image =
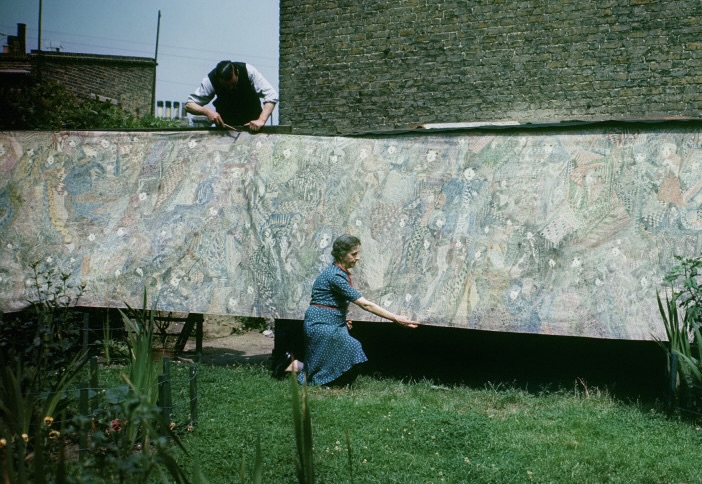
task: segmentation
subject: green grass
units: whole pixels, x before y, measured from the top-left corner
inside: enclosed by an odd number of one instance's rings
[[[702,482],[697,461],[702,447],[702,430],[697,426],[668,417],[654,407],[620,402],[606,394],[574,384],[573,389],[537,394],[503,386],[480,388],[439,386],[429,381],[405,382],[362,375],[351,389],[310,388],[308,394],[312,423],[316,482],[392,483],[465,482],[473,483],[490,482],[656,483]],[[272,380],[267,369],[259,366],[220,367],[202,366],[199,375],[199,422],[194,432],[184,434],[185,444],[211,483],[239,483],[243,460],[248,483],[253,475],[256,441],[260,438],[263,461],[263,483],[295,483],[295,445],[289,381]],[[346,440],[347,433],[351,448],[351,470]],[[190,459],[180,455],[180,461],[191,467]],[[187,372],[187,368],[174,366],[174,372]]]

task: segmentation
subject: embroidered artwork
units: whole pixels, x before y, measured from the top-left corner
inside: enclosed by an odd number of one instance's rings
[[[25,307],[32,263],[68,274],[70,283],[86,283],[82,306],[140,306],[144,288],[163,310],[302,319],[315,276],[332,261],[330,251],[334,238],[347,231],[362,239],[362,259],[354,271],[354,285],[362,294],[390,310],[432,325],[500,331],[641,340],[664,335],[654,293],[676,255],[698,255],[702,249],[702,139],[696,130],[651,128],[628,132],[608,129],[514,130],[353,138],[209,132],[0,132],[0,305],[4,312]],[[356,310],[354,319],[373,319],[371,314]]]

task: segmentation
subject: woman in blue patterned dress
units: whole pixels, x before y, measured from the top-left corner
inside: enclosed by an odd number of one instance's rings
[[[394,314],[367,300],[352,285],[350,271],[360,259],[361,242],[357,237],[346,234],[336,238],[331,252],[335,262],[322,271],[313,284],[310,304],[305,314],[304,329],[306,352],[303,372],[298,375],[299,382],[314,385],[344,385],[352,382],[355,377],[354,366],[368,360],[359,341],[350,335],[351,321],[345,318],[350,301],[373,314],[411,328],[417,327],[418,323],[410,320],[406,317]],[[298,361],[290,365],[295,369],[301,368]]]

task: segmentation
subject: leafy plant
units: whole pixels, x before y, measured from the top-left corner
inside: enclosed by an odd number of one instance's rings
[[[307,395],[307,384],[299,386],[296,372],[292,371],[290,375],[292,402],[293,421],[296,441],[296,457],[295,464],[298,481],[301,484],[311,484],[315,482],[314,469],[314,463],[311,420]]]
[[[152,357],[155,321],[154,317],[156,302],[152,310],[147,309],[147,291],[145,287],[143,295],[143,302],[142,309],[136,310],[127,305],[127,312],[119,310],[127,331],[127,338],[130,356],[129,375],[129,380],[138,393],[146,397],[148,403],[155,405],[158,397],[158,388],[157,384],[158,372],[157,366],[154,362]]]
[[[702,385],[702,336],[699,331],[702,320],[702,273],[702,255],[695,258],[684,258],[676,255],[677,263],[663,279],[669,286],[664,299],[657,290],[657,301],[667,338],[665,342],[658,340],[659,345],[668,353],[668,372],[671,377],[674,370],[672,366],[673,356],[677,357],[679,364],[679,373],[676,384],[676,394],[682,393],[681,404],[686,405],[699,406],[699,402],[694,401],[699,398],[699,393],[694,390]]]
[[[56,414],[63,412],[70,402],[69,391],[87,360],[80,344],[80,328],[72,309],[85,288],[81,285],[76,288],[68,283],[68,276],[59,272],[51,266],[45,267],[38,262],[33,265],[31,310],[3,320],[0,330],[0,346],[4,351],[0,352],[0,435],[7,448],[2,455],[5,479],[14,482],[45,481],[47,473],[54,474],[52,466],[46,465],[52,450],[47,450],[47,443],[58,438],[60,432],[50,428]]]
[[[34,78],[29,87],[19,90],[5,93],[0,98],[0,129],[93,129],[116,128],[172,128],[180,126],[180,121],[163,119],[148,115],[138,117],[123,109],[110,103],[79,97],[59,82],[45,79]]]

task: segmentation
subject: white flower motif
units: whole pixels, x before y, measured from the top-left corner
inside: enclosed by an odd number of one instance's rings
[[[407,293],[405,296],[405,302],[408,303],[413,299],[413,296],[411,294]]]
[[[429,150],[426,155],[426,160],[429,162],[433,162],[437,159],[438,155],[437,151],[435,150]]]
[[[7,249],[11,250],[13,249],[13,245],[12,243],[8,243],[6,246]]]
[[[213,217],[217,215],[218,213],[218,209],[215,207],[210,207],[208,212],[210,217]]]
[[[456,249],[460,249],[463,248],[463,244],[461,240],[457,240],[455,243],[455,247]]]
[[[596,278],[594,282],[595,284],[595,286],[600,287],[603,285],[603,281],[598,277],[599,278]]]
[[[146,192],[142,192],[140,193],[139,194],[139,201],[144,201],[148,198],[148,194]]]
[[[53,155],[49,155],[46,160],[48,165],[53,165],[53,164],[55,161],[55,159]]]
[[[27,286],[31,286],[33,283],[31,279],[27,279],[25,282],[26,287]]]
[[[50,256],[49,256],[46,258],[46,262],[49,264],[53,263],[53,258]]]
[[[139,266],[135,271],[138,276],[143,277],[144,274],[142,269]]]
[[[485,234],[488,234],[490,230],[488,226],[485,226],[483,230]]]
[[[188,143],[188,147],[191,149],[195,148],[197,145],[197,141],[195,140],[190,140]]]
[[[114,273],[115,277],[117,277],[121,276],[121,271],[120,269],[116,269]]]
[[[359,159],[362,160],[366,159],[369,155],[369,153],[367,149],[366,148],[362,148],[359,154]]]
[[[362,225],[362,221],[360,219],[356,219],[355,224],[356,226],[361,227]]]
[[[96,239],[96,235],[94,233],[90,233],[88,236],[88,240],[91,241],[95,241]]]
[[[171,286],[176,287],[179,285],[181,279],[176,276],[172,276],[172,277],[170,280],[170,282]]]
[[[480,251],[476,251],[474,255],[474,257],[477,261],[478,260],[481,258],[482,254],[482,252]]]
[[[292,153],[291,149],[288,148],[283,151],[283,156],[285,159],[289,159],[291,157]]]
[[[406,225],[406,220],[403,218],[401,218],[399,223],[400,227],[405,227]]]
[[[471,167],[465,169],[463,173],[463,177],[468,181],[470,181],[474,179],[476,175],[475,170]]]
[[[571,267],[575,268],[579,268],[582,267],[582,260],[578,257],[574,257],[571,263]]]
[[[557,265],[556,264],[555,260],[551,259],[549,259],[548,263],[551,268],[553,268]]]
[[[252,295],[254,292],[254,288],[252,286],[248,286],[247,289],[247,294]]]
[[[116,232],[119,237],[121,237],[125,236],[127,232],[125,228],[124,227],[120,227]]]
[[[391,155],[395,153],[396,151],[396,146],[394,145],[390,145],[388,148],[388,153]]]

